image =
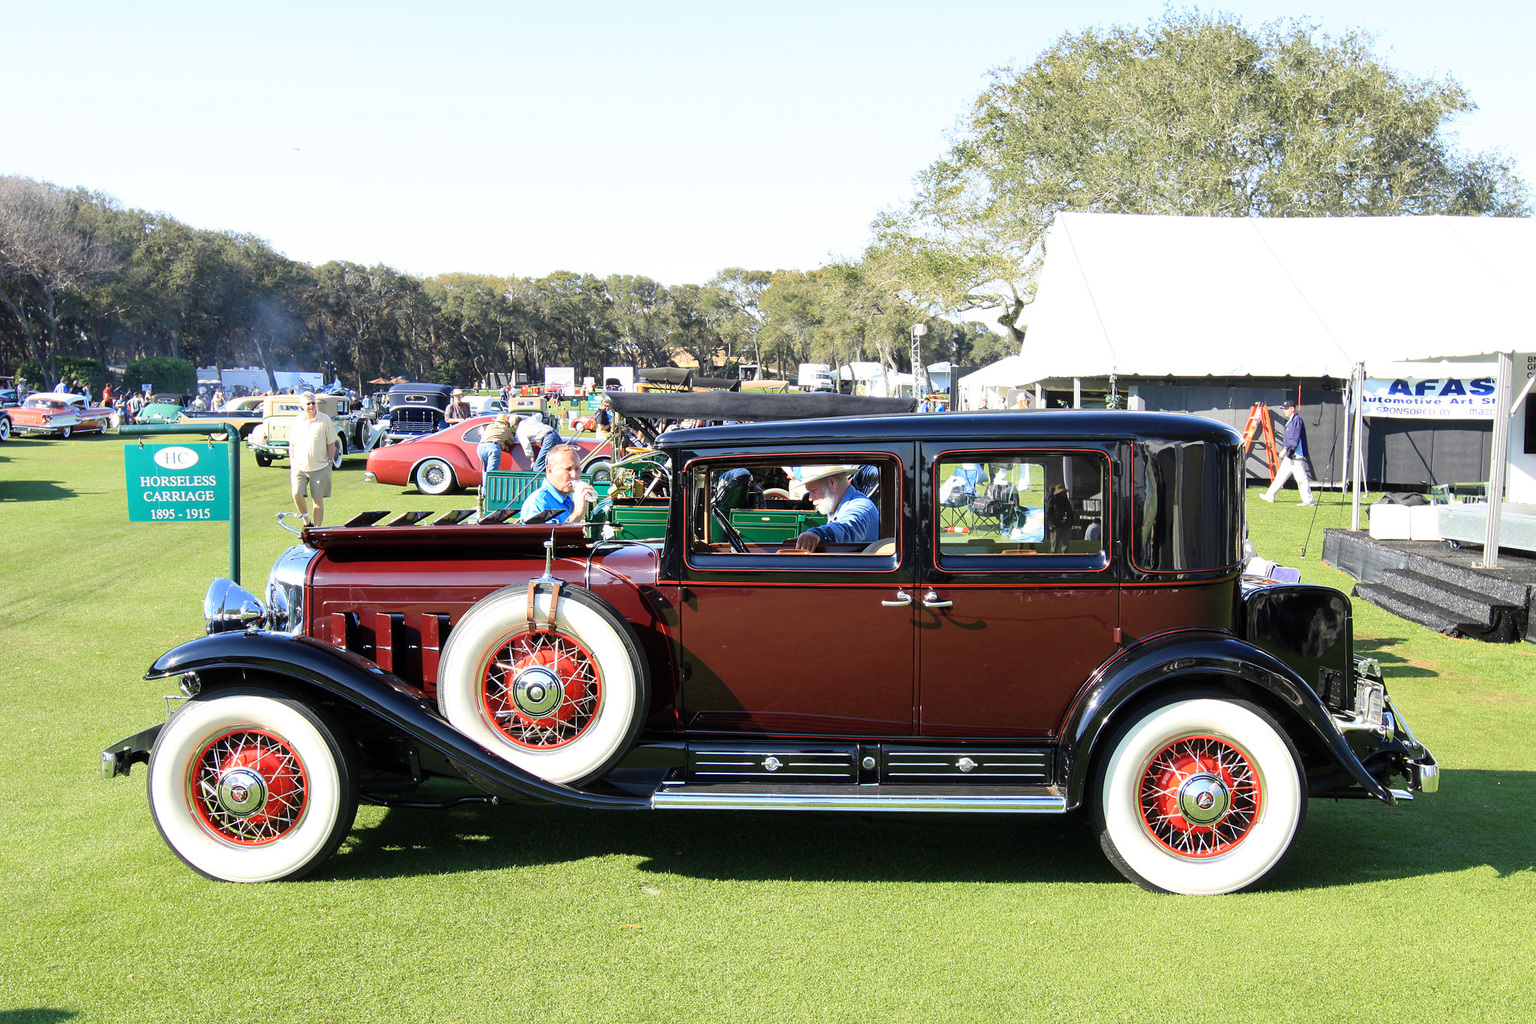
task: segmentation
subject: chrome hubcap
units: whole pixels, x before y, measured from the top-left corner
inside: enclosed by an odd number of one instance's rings
[[[552,714],[560,705],[564,697],[562,684],[557,674],[544,666],[531,666],[519,672],[514,682],[512,694],[514,705],[520,713],[531,718],[544,718]]]
[[[1197,827],[1210,827],[1225,817],[1231,806],[1231,796],[1228,789],[1219,777],[1211,773],[1201,772],[1188,777],[1180,785],[1177,799],[1179,811],[1186,820]]]
[[[267,801],[267,782],[256,772],[248,768],[240,767],[226,772],[220,779],[216,789],[216,796],[220,810],[236,816],[248,816],[262,809]]]

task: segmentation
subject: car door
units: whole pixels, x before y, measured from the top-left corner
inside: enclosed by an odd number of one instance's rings
[[[973,447],[929,443],[923,446],[920,499],[926,511],[915,614],[919,685],[917,732],[922,736],[1053,737],[1074,698],[1092,672],[1115,652],[1119,625],[1119,592],[1113,568],[1111,449],[1049,444]]]
[[[908,526],[915,445],[883,445],[877,450],[823,450],[696,459],[678,475],[688,489],[678,630],[682,671],[680,709],[688,732],[784,736],[910,736],[913,730],[914,648],[910,601],[913,541]],[[788,550],[794,536],[816,520],[774,475],[788,463],[872,467],[880,483],[871,486],[880,514],[880,537],[810,554]],[[747,468],[762,496],[729,509],[719,492],[726,473]],[[733,543],[720,523],[720,513],[735,521],[740,543]]]

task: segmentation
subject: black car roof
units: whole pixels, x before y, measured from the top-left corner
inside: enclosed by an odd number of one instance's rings
[[[792,423],[755,422],[670,431],[662,440],[667,447],[712,447],[734,444],[806,443],[901,440],[932,441],[1081,440],[1110,440],[1132,438],[1237,444],[1241,439],[1233,427],[1202,417],[1177,413],[1088,410],[1029,410],[1021,411],[917,413],[822,420],[797,420]]]
[[[412,382],[393,385],[389,390],[388,394],[407,393],[433,393],[446,396],[451,395],[453,385],[430,383],[418,383]]]

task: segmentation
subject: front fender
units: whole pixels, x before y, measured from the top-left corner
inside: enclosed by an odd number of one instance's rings
[[[311,638],[255,631],[215,634],[187,642],[159,657],[146,675],[147,679],[190,673],[258,672],[270,678],[288,679],[320,691],[403,732],[451,761],[470,782],[493,794],[519,799],[583,807],[635,809],[649,808],[647,798],[593,793],[546,781],[511,764],[463,736],[438,714],[434,704],[419,690],[363,658]]]
[[[1333,722],[1331,715],[1313,690],[1285,664],[1264,651],[1228,634],[1203,631],[1181,631],[1148,638],[1120,653],[1097,672],[1069,712],[1062,734],[1061,755],[1066,778],[1068,807],[1080,807],[1087,787],[1096,747],[1125,717],[1116,713],[1140,697],[1173,692],[1188,686],[1230,685],[1238,689],[1261,690],[1307,726],[1332,759],[1369,794],[1389,804],[1397,803],[1393,794],[1370,774]]]

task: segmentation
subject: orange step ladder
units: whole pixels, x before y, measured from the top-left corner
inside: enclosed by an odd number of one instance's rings
[[[1271,481],[1275,479],[1277,468],[1275,457],[1275,439],[1268,406],[1263,403],[1257,403],[1252,408],[1242,435],[1243,447],[1245,455],[1249,452],[1254,441],[1261,433]]]

